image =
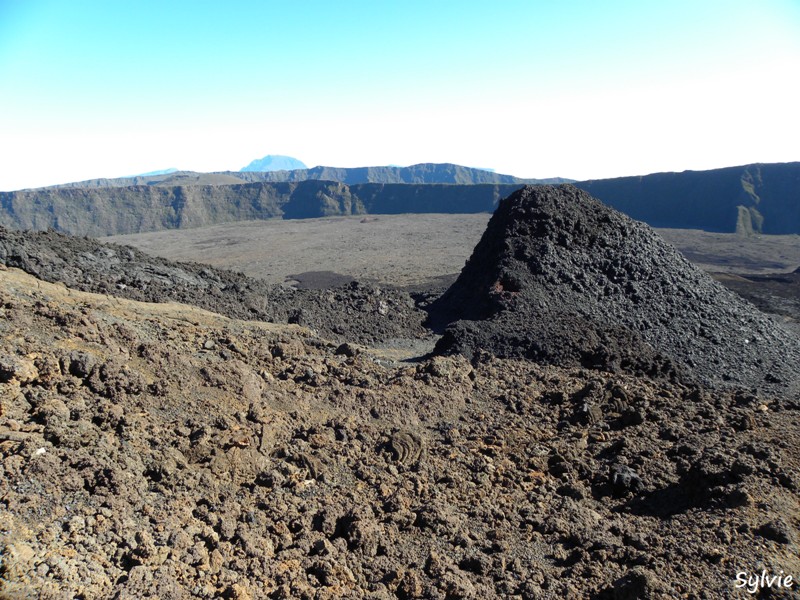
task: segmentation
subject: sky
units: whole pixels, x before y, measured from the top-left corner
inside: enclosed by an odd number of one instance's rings
[[[344,167],[447,161],[525,177],[598,178],[723,167],[758,162],[800,161],[800,0],[635,0],[549,0],[432,0],[246,1],[0,0],[0,191],[105,177],[119,177],[168,168],[202,171],[236,170],[267,154],[290,155],[308,164]]]

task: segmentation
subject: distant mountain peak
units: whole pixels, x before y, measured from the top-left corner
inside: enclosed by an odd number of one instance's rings
[[[308,168],[303,162],[292,157],[280,155],[268,155],[262,158],[254,160],[245,167],[240,170],[240,172],[266,172],[301,169]]]

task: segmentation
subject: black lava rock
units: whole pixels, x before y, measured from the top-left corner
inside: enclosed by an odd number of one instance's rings
[[[644,484],[640,476],[632,469],[626,465],[615,464],[611,467],[610,478],[611,487],[615,496],[624,496],[630,493],[636,493],[641,492],[644,488]]]
[[[182,302],[238,319],[298,324],[311,329],[330,339],[368,344],[389,339],[422,337],[427,333],[422,324],[427,316],[423,311],[416,308],[408,292],[355,282],[326,289],[295,289],[273,285],[238,273],[195,263],[177,262],[151,256],[131,247],[103,243],[92,238],[70,236],[51,231],[15,231],[0,227],[0,264],[21,269],[45,281],[61,282],[70,288],[146,302]]]
[[[717,283],[693,265],[649,227],[611,209],[574,186],[527,186],[502,201],[458,279],[432,307],[433,321],[445,330],[435,352],[442,354],[460,353],[472,357],[487,351],[499,357],[521,357],[549,364],[586,367],[718,386],[739,385],[762,388],[797,387],[795,367],[800,359],[800,341],[770,318]]]

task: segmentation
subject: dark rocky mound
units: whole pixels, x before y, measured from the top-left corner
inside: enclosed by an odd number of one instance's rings
[[[434,321],[448,325],[437,347],[437,353],[475,355],[484,350],[501,357],[522,357],[546,363],[673,377],[715,385],[728,382],[749,387],[767,388],[779,384],[795,386],[800,347],[797,338],[693,266],[649,227],[608,207],[572,185],[527,187],[502,201],[457,281],[433,307]]]
[[[0,264],[21,269],[45,281],[64,283],[68,288],[149,302],[179,302],[189,304],[233,318],[281,323],[293,323],[307,327],[330,339],[368,344],[399,338],[412,338],[427,335],[422,324],[426,314],[416,307],[408,292],[355,282],[328,289],[297,289],[274,285],[233,272],[193,263],[178,263],[148,255],[132,247],[101,243],[94,239],[69,236],[53,232],[13,231],[0,227]]]

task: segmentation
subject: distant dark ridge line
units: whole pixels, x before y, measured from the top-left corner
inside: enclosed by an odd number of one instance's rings
[[[274,182],[283,181],[324,180],[337,181],[348,184],[375,183],[440,184],[468,185],[473,184],[521,184],[562,183],[572,181],[561,177],[541,179],[522,178],[449,163],[421,163],[405,167],[380,166],[345,168],[318,166],[313,168],[242,174],[256,176],[258,181],[267,181]]]
[[[311,180],[336,181],[349,184],[376,183],[442,184],[446,183],[464,185],[484,183],[489,184],[527,184],[546,183],[550,184],[571,182],[572,180],[560,177],[541,179],[526,179],[448,163],[421,163],[407,167],[380,166],[344,168],[321,166],[305,169],[270,171],[222,171],[206,173],[187,171],[119,178],[100,178],[51,186],[47,188],[92,188],[127,187],[131,185],[225,185],[258,182],[295,182]]]
[[[161,186],[144,185],[112,188],[51,188],[0,193],[0,225],[13,229],[38,230],[52,229],[73,235],[101,236],[206,226],[233,222],[277,218],[294,219],[369,214],[436,213],[473,213],[493,211],[498,202],[522,186],[487,184],[463,185],[441,184],[359,184],[350,186],[337,182],[309,180],[298,182],[272,183],[246,183],[227,185]]]
[[[346,183],[334,181],[335,176],[360,172],[367,177],[371,168],[327,171],[331,180],[306,179],[302,181],[264,182],[259,178],[297,173],[293,170],[268,173],[202,173],[180,172],[158,176],[88,182],[13,192],[0,192],[0,224],[16,229],[53,229],[79,235],[108,235],[200,226],[243,220],[274,218],[305,218],[352,214],[445,213],[493,212],[500,198],[515,192],[524,183]],[[579,182],[574,184],[610,206],[653,227],[706,230],[711,232],[750,234],[800,234],[800,162],[773,164],[757,164],[706,171],[692,171]],[[447,167],[452,174],[456,168],[493,177],[509,177],[453,165],[415,165],[420,168]],[[259,181],[243,182],[243,176]]]
[[[591,180],[574,184],[605,203],[635,219],[643,221],[654,227],[686,229],[700,229],[712,232],[750,234],[785,234],[800,233],[800,162],[784,163],[761,163],[704,171],[686,171],[679,173],[658,173],[644,176]]]

